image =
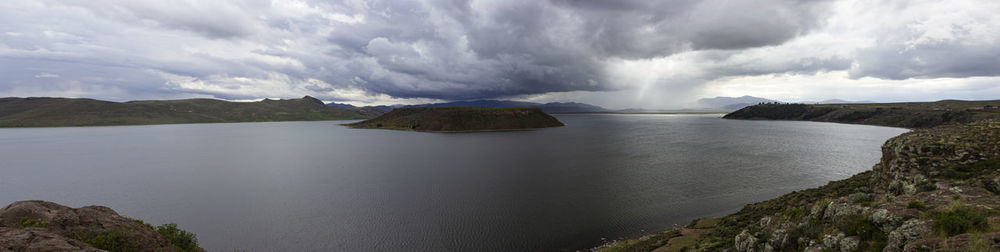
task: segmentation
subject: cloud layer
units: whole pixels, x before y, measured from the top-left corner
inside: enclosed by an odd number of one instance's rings
[[[745,77],[784,75],[826,76],[830,72],[846,72],[848,82],[868,78],[889,80],[984,77],[1000,76],[1000,17],[1000,4],[990,0],[924,1],[781,0],[746,1],[706,0],[644,1],[562,0],[538,1],[529,0],[321,1],[295,0],[196,1],[110,0],[74,1],[42,0],[13,0],[0,2],[0,90],[0,95],[30,96],[35,95],[91,97],[116,100],[212,97],[237,100],[312,95],[326,100],[376,103],[516,97],[543,99],[583,93],[586,100],[606,94],[611,99],[653,100],[697,94],[716,84]]]

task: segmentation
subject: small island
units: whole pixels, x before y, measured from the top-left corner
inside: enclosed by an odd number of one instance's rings
[[[354,128],[388,129],[422,131],[431,132],[460,132],[521,130],[565,126],[562,122],[536,108],[494,108],[472,107],[416,107],[414,108],[398,108],[376,118],[345,125]]]

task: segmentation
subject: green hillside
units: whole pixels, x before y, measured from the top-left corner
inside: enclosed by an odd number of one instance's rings
[[[497,108],[475,107],[417,107],[415,108],[397,108],[377,118],[346,125],[355,128],[368,128],[444,132],[483,131],[514,130],[563,126],[557,119],[543,112],[538,108]]]
[[[198,99],[113,102],[90,99],[50,98],[0,98],[0,127],[43,127],[121,125],[241,122],[337,120],[373,118],[379,114],[379,110],[360,108],[349,109],[325,106],[320,100],[307,96],[300,99],[274,100],[267,99],[257,102],[233,102],[210,99]]]

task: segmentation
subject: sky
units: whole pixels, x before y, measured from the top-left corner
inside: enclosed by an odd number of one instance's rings
[[[210,98],[244,101],[268,98],[295,98],[309,95],[325,101],[365,105],[409,104],[474,99],[502,99],[541,102],[577,101],[613,108],[686,108],[699,98],[749,95],[785,101],[816,101],[830,99],[881,101],[930,101],[944,99],[1000,99],[1000,14],[1000,0],[924,0],[684,0],[662,1],[634,0],[414,0],[403,1],[225,0],[5,0],[0,2],[0,97],[80,97],[119,101],[151,99]]]

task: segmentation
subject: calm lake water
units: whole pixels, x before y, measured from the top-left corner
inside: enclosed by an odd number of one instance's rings
[[[173,222],[197,234],[202,246],[211,251],[397,251],[521,251],[579,249],[599,244],[602,238],[615,239],[665,229],[698,217],[718,216],[733,212],[746,204],[849,177],[878,163],[880,144],[906,129],[824,123],[722,120],[716,115],[555,115],[568,126],[531,131],[451,134],[352,129],[337,125],[347,121],[249,123],[59,128],[0,129],[0,205],[19,200],[42,199],[71,206],[106,205],[125,215],[156,223]]]

